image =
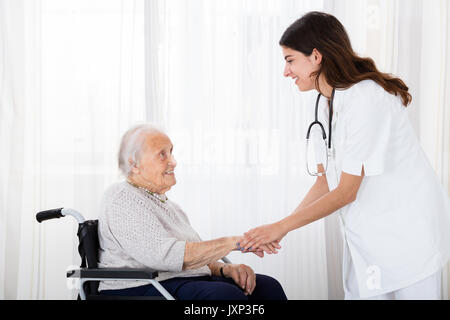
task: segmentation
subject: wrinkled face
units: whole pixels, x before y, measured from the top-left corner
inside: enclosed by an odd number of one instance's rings
[[[168,136],[163,133],[155,132],[146,135],[137,168],[132,168],[133,178],[137,182],[146,186],[150,190],[159,193],[163,193],[169,190],[176,182],[174,171],[177,164],[172,152],[173,150],[173,146]]]
[[[310,56],[306,56],[300,52],[287,47],[281,46],[282,50],[283,56],[286,62],[284,70],[284,77],[291,77],[300,91],[307,91],[311,90],[316,89],[315,84],[315,77],[312,77],[311,74],[316,71],[320,68],[321,57],[319,53],[315,49]]]

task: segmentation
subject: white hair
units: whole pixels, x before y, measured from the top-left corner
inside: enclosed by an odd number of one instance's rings
[[[119,168],[122,174],[127,178],[130,174],[133,166],[137,166],[139,162],[142,149],[145,141],[145,137],[149,134],[157,132],[163,133],[165,134],[164,130],[160,127],[154,124],[150,123],[143,123],[134,126],[127,130],[122,137],[118,154],[118,162]]]

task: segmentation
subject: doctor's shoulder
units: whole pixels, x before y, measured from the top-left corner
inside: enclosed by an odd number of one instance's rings
[[[344,108],[352,106],[365,109],[375,108],[379,111],[394,105],[402,106],[401,97],[388,92],[383,87],[373,80],[369,79],[367,80],[363,80],[345,89],[341,89],[342,103]]]
[[[376,82],[370,79],[366,79],[358,82],[354,84],[347,88],[341,89],[337,89],[342,91],[344,96],[358,98],[362,97],[373,98],[374,96],[378,96],[384,93],[389,93],[385,89]]]

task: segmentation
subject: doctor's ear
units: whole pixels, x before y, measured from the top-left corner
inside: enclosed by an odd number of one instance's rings
[[[313,63],[317,64],[321,64],[322,60],[322,56],[323,57],[321,53],[315,48],[314,48],[312,52],[310,57],[311,57]]]

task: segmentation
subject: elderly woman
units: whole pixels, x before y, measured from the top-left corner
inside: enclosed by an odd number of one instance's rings
[[[114,184],[106,191],[102,200],[99,218],[99,239],[100,243],[99,266],[105,268],[111,267],[150,268],[161,270],[157,279],[166,290],[176,298],[182,300],[204,299],[211,300],[231,299],[229,300],[286,299],[285,293],[278,281],[268,276],[257,274],[248,266],[241,264],[224,264],[217,261],[237,248],[240,237],[236,236],[226,237],[208,241],[202,241],[196,231],[192,228],[186,215],[175,203],[168,199],[165,194],[176,182],[174,171],[176,162],[172,153],[173,146],[168,136],[154,126],[143,124],[129,129],[123,136],[119,153],[119,166],[123,174],[127,177],[126,181]],[[160,294],[150,283],[140,281],[102,281],[99,287],[100,293],[106,295],[151,296]],[[276,242],[264,248],[270,254],[280,248]],[[261,257],[265,254],[260,251],[254,253]]]

